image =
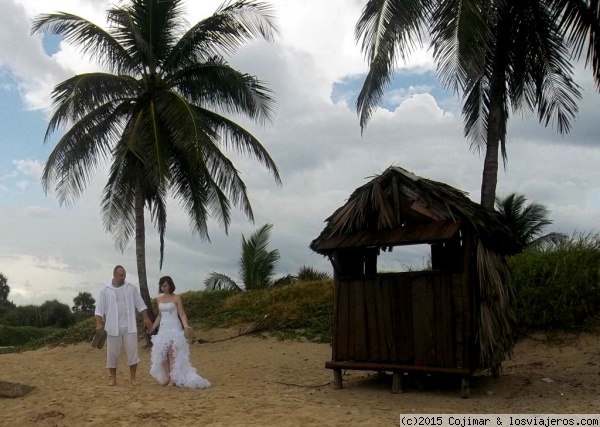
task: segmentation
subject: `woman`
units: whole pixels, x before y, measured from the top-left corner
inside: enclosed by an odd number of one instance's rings
[[[157,298],[159,313],[149,333],[153,333],[160,324],[159,332],[152,337],[151,368],[149,373],[163,385],[173,385],[188,388],[206,388],[211,386],[210,382],[198,375],[195,368],[191,366],[189,346],[184,335],[184,330],[191,330],[180,295],[174,294],[175,284],[170,276],[164,276],[159,281],[159,293],[163,295]]]

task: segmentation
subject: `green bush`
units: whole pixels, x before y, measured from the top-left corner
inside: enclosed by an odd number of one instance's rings
[[[600,237],[596,235],[579,235],[553,246],[528,249],[522,253],[509,259],[515,286],[515,304],[521,334],[537,330],[563,329],[568,330],[583,330],[591,328],[600,314]]]
[[[2,325],[0,325],[0,347],[17,346],[22,346],[32,341],[44,338],[57,332],[57,329],[53,328],[38,328],[26,326],[24,327],[17,327]]]

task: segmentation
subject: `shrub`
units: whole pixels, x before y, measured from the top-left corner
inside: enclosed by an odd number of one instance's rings
[[[526,249],[523,253],[509,259],[515,286],[515,301],[520,331],[524,333],[534,330],[545,330],[556,329],[579,330],[590,328],[600,312],[600,237],[596,235],[580,235],[548,247]]]

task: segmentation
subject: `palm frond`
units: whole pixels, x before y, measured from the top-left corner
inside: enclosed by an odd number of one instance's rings
[[[236,2],[224,2],[213,15],[199,22],[188,30],[173,48],[169,57],[165,64],[165,69],[169,71],[179,69],[187,65],[199,62],[204,62],[213,57],[233,53],[242,45],[257,38],[261,38],[271,42],[278,31],[273,10],[269,3],[241,0]]]
[[[225,61],[215,59],[207,62],[193,64],[174,73],[168,83],[179,90],[190,102],[195,103],[205,108],[210,108],[236,114],[243,114],[262,125],[271,122],[275,111],[276,101],[271,90],[262,82],[254,76],[242,73],[232,68]]]
[[[32,33],[50,33],[64,37],[65,41],[79,47],[83,54],[89,54],[93,60],[98,61],[103,67],[112,71],[117,74],[141,72],[139,65],[109,32],[87,20],[69,13],[59,12],[52,14],[42,14],[35,18],[32,25]]]
[[[272,224],[265,224],[254,232],[247,241],[242,235],[242,255],[239,263],[240,271],[240,275],[247,290],[254,289],[270,286],[274,271],[275,265],[279,258],[279,254],[278,250],[267,251],[267,247],[269,243],[270,233],[272,229]]]
[[[81,119],[70,128],[60,139],[48,158],[42,176],[43,189],[47,191],[54,183],[61,204],[68,204],[79,197],[99,163],[111,156],[110,147],[118,138],[119,133],[123,127],[123,109],[106,104]]]
[[[204,281],[205,288],[207,291],[224,290],[231,290],[242,291],[242,288],[239,287],[236,282],[229,277],[221,273],[211,272],[208,276]]]
[[[267,168],[272,174],[277,184],[281,185],[281,178],[276,164],[260,141],[245,129],[230,119],[208,110],[196,110],[211,126],[221,137],[219,140],[221,145],[226,149],[233,148],[239,153],[246,155],[257,160]]]
[[[426,7],[431,1],[413,0],[406,1],[392,0],[370,0],[364,7],[360,18],[355,28],[355,37],[358,42],[362,37],[361,48],[369,63],[369,70],[357,99],[356,107],[358,112],[361,131],[364,130],[373,113],[380,103],[385,90],[390,83],[398,56],[402,59],[406,59],[411,52],[422,43],[422,32],[426,22]]]
[[[56,85],[52,93],[53,107],[54,111],[50,120],[45,137],[45,141],[60,127],[75,123],[101,106],[108,104],[119,105],[125,102],[132,103],[139,92],[139,86],[135,80],[127,76],[117,76],[105,73],[88,73],[75,76]]]
[[[485,4],[477,0],[456,0],[438,2],[432,11],[430,20],[432,24],[431,28],[433,53],[434,59],[437,65],[437,74],[443,87],[450,89],[457,94],[467,89],[473,77],[478,78],[485,73],[485,61],[493,34],[490,25],[493,15]]]

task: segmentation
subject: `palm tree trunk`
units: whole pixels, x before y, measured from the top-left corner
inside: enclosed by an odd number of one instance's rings
[[[141,190],[138,187],[135,197],[136,235],[136,258],[139,284],[141,296],[147,307],[147,312],[152,322],[156,319],[154,314],[148,287],[147,278],[145,254],[145,233],[144,210],[144,201]],[[150,335],[146,334],[147,346],[151,347]]]
[[[504,97],[505,85],[504,74],[497,62],[492,73],[490,91],[490,103],[488,115],[487,133],[486,148],[482,178],[481,197],[481,205],[488,210],[493,211],[495,204],[497,181],[499,157],[500,141],[505,135],[506,129],[505,125],[506,119],[504,116]]]

